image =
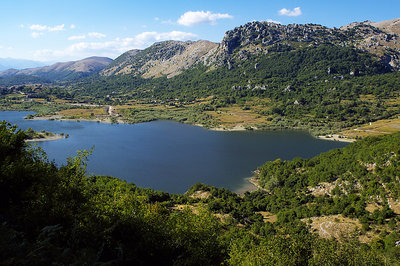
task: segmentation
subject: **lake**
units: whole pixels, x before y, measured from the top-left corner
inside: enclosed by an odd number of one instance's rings
[[[345,147],[347,143],[316,139],[306,132],[289,130],[281,131],[258,131],[224,132],[207,130],[201,127],[183,124],[170,121],[159,121],[136,124],[109,124],[86,121],[79,122],[75,121],[24,120],[23,117],[33,112],[25,112],[3,111],[0,115],[0,120],[7,120],[23,129],[32,128],[37,131],[44,130],[52,132],[69,134],[69,138],[55,141],[38,142],[37,145],[43,148],[50,160],[54,160],[58,165],[65,164],[67,157],[75,156],[77,150],[89,150],[94,147],[93,154],[89,157],[88,172],[92,174],[108,175],[120,178],[142,187],[147,187],[172,193],[184,193],[192,185],[199,182],[240,192],[246,189],[249,185],[245,178],[252,176],[252,172],[265,162],[279,158],[289,160],[295,157],[310,158],[320,153],[336,148]]]

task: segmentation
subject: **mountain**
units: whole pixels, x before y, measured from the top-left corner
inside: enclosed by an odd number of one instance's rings
[[[387,63],[394,69],[400,69],[399,53],[400,47],[399,36],[393,33],[400,30],[400,24],[394,20],[391,22],[373,23],[369,22],[355,23],[336,29],[313,24],[300,25],[296,24],[287,25],[283,25],[266,22],[252,22],[229,31],[225,35],[220,46],[220,56],[228,62],[231,58],[236,58],[240,60],[245,60],[248,54],[259,54],[268,53],[270,46],[279,44],[289,46],[291,50],[324,45],[332,45],[338,47],[347,47],[370,53],[375,56],[380,60]]]
[[[121,75],[127,74],[144,78],[165,76],[171,78],[198,64],[204,65],[213,69],[217,67],[224,66],[230,69],[234,63],[238,64],[272,52],[298,51],[317,47],[325,45],[337,47],[337,49],[346,48],[353,49],[358,53],[367,53],[373,56],[375,61],[383,63],[392,70],[400,70],[400,59],[399,55],[400,47],[399,33],[400,29],[400,18],[376,23],[367,21],[359,23],[354,23],[344,26],[339,29],[312,24],[299,25],[299,24],[284,25],[267,22],[251,22],[226,32],[225,36],[219,44],[206,41],[190,42],[168,41],[156,43],[144,50],[133,50],[123,54],[101,72],[102,76]]]
[[[4,78],[16,76],[34,76],[46,79],[53,81],[61,81],[75,79],[91,75],[91,74],[99,72],[112,62],[112,59],[104,57],[90,57],[82,60],[58,63],[48,66],[35,68],[31,68],[19,70],[15,69],[10,69],[0,72],[0,77],[4,77]]]
[[[0,71],[1,71],[13,68],[14,69],[21,69],[28,68],[41,67],[46,65],[45,63],[36,61],[20,59],[8,58],[0,58]]]
[[[150,47],[141,51],[139,50],[132,50],[123,54],[101,72],[101,75],[106,76],[122,74],[131,74],[141,76],[145,78],[166,76],[169,78],[176,76],[196,64],[205,60],[213,50],[215,50],[218,44],[207,41],[201,40],[196,42],[190,41],[183,42],[177,41],[168,41],[155,43]]]

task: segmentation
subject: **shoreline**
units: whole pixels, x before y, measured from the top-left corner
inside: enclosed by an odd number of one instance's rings
[[[45,116],[32,117],[34,118],[26,119],[27,120],[35,120],[39,121],[44,120],[48,120],[67,121],[73,121],[77,122],[81,121],[96,122],[110,124],[112,123],[111,118],[108,117],[104,119],[95,118],[95,119],[76,118],[73,119],[69,118],[65,118],[61,116],[57,115],[47,117]],[[117,119],[117,123],[124,124],[128,122],[122,121],[124,120]]]
[[[332,141],[336,141],[343,142],[352,143],[356,141],[356,139],[346,138],[348,137],[343,137],[337,134],[331,134],[333,135],[321,136],[316,136],[317,139],[328,140]]]
[[[250,181],[253,177],[245,177],[244,180],[243,184],[238,188],[234,190],[235,193],[240,195],[244,195],[247,192],[252,192],[256,191],[260,188]]]
[[[114,118],[116,119],[116,123],[123,124],[131,124],[144,123],[143,121],[133,122],[128,122],[121,119],[117,116],[113,115],[104,117],[94,117],[94,119],[82,118],[67,118],[61,115],[57,114],[56,115],[46,116],[34,116],[28,120],[48,120],[71,121],[89,121],[94,122],[105,123],[110,124],[114,122],[110,121]],[[190,125],[198,126],[208,130],[214,131],[225,132],[261,131],[268,130],[282,130],[283,128],[278,128],[270,127],[272,128],[264,127],[259,128],[255,126],[249,126],[241,124],[237,124],[232,127],[226,127],[222,125],[212,126],[214,127],[208,127],[199,123],[192,123],[177,121],[170,119],[166,119],[168,120]],[[346,142],[350,143],[356,141],[356,139],[347,138],[338,134],[334,134],[322,136],[323,135],[315,136],[312,132],[312,128],[292,127],[294,128],[284,128],[289,130],[295,130],[306,131],[312,136],[318,139],[334,141]],[[114,114],[114,107],[109,105],[109,113]]]
[[[64,138],[64,136],[60,135],[55,135],[53,136],[49,136],[44,138],[40,138],[26,139],[25,142],[39,142],[50,141],[59,140]]]
[[[268,191],[260,186],[257,178],[253,176],[254,177],[248,177],[244,178],[244,182],[245,181],[240,188],[234,190],[234,192],[238,194],[239,195],[243,195],[247,192],[252,192],[260,190],[268,192]]]
[[[98,118],[92,119],[80,118],[82,119],[76,118],[73,119],[69,118],[65,118],[59,115],[47,116],[49,117],[43,116],[34,117],[26,120],[46,120],[69,121],[77,121],[75,122],[83,121],[96,122],[101,123],[112,124],[111,118],[109,117],[102,119]],[[219,126],[208,128],[203,125],[198,123],[194,124],[183,122],[185,124],[197,126],[201,127],[207,130],[222,132],[229,132],[258,131],[262,131],[266,129],[260,129],[256,127],[250,127],[250,130],[246,127],[240,124],[235,126],[231,128],[227,128],[222,126]],[[309,130],[301,129],[291,129],[296,130],[308,131],[309,134],[317,139],[332,141],[337,141],[342,142],[351,143],[357,140],[341,136],[337,134],[328,135],[324,136],[313,136]],[[117,119],[116,123],[121,124],[129,124],[146,123],[144,122],[127,122],[121,119]],[[182,122],[174,121],[181,124]],[[175,120],[170,120],[173,121]]]

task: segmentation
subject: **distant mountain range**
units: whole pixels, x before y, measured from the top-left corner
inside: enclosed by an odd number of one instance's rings
[[[47,65],[46,63],[42,62],[35,61],[22,59],[6,58],[0,58],[0,71],[1,71],[13,68],[14,69],[23,69],[28,68],[41,67]]]
[[[10,69],[0,72],[0,78],[8,78],[18,76],[24,77],[29,76],[37,77],[51,81],[58,81],[71,80],[91,75],[100,71],[113,61],[112,59],[104,57],[91,57],[77,61],[73,61],[60,63],[56,63],[49,66],[21,69],[23,70],[14,69]]]

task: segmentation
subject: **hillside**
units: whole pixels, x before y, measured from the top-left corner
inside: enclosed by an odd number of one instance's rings
[[[207,56],[212,50],[216,48],[217,44],[206,41],[199,41],[195,42],[189,41],[185,42],[173,41],[154,43],[152,46],[142,51],[136,50],[128,51],[116,59],[114,63],[105,68],[100,74],[106,76],[124,74],[129,74],[146,78],[166,76],[170,78],[179,74],[196,64],[204,61]]]
[[[103,57],[90,57],[77,61],[73,61],[61,63],[57,63],[49,66],[35,68],[31,68],[19,70],[15,69],[11,69],[0,72],[0,77],[4,78],[8,78],[16,76],[33,76],[46,79],[53,81],[61,81],[66,80],[77,79],[83,77],[88,76],[94,73],[97,73],[103,69],[112,62],[112,59]]]
[[[56,263],[61,264],[100,264],[105,263],[117,265],[135,264],[142,265],[156,264],[169,265],[259,265],[263,264],[298,265],[397,265],[400,254],[399,240],[400,220],[400,191],[398,182],[400,142],[400,134],[370,138],[354,143],[345,148],[325,153],[308,160],[297,159],[283,162],[279,160],[268,162],[259,168],[260,185],[266,188],[240,196],[225,189],[195,183],[184,195],[175,195],[141,188],[112,177],[86,175],[85,169],[89,152],[80,152],[78,157],[68,159],[66,165],[59,167],[48,161],[42,151],[27,149],[24,140],[28,135],[3,121],[0,125],[0,145],[2,152],[0,156],[0,233],[0,263],[32,265]]]
[[[306,129],[316,135],[337,134],[362,127],[377,121],[396,119],[400,112],[399,36],[396,32],[400,27],[397,19],[389,21],[352,23],[339,29],[312,24],[281,25],[268,22],[251,22],[227,31],[219,44],[206,41],[168,41],[156,43],[143,50],[132,50],[123,54],[107,66],[99,74],[63,83],[65,91],[44,97],[49,101],[53,96],[70,95],[66,99],[106,105],[118,105],[117,114],[120,120],[132,123],[164,119],[171,119],[181,122],[197,124],[218,129],[280,129],[285,128]],[[10,95],[4,98],[11,99],[20,98],[5,90]],[[15,105],[10,101],[5,101],[6,109]],[[0,79],[0,84],[9,84],[7,79]],[[28,76],[20,76],[24,81],[29,81]],[[27,88],[27,92],[33,92],[34,88]],[[345,134],[354,137],[365,135]],[[37,92],[32,96],[43,95]],[[15,76],[13,82],[19,79]]]
[[[377,23],[367,22],[349,24],[339,29],[310,24],[302,25],[295,24],[291,25],[284,25],[267,22],[251,22],[227,32],[219,45],[205,41],[187,42],[170,41],[157,43],[142,51],[136,50],[130,51],[116,59],[116,62],[102,71],[102,75],[106,76],[124,74],[128,74],[145,78],[165,76],[169,78],[181,73],[185,70],[198,63],[212,67],[223,66],[232,67],[232,60],[246,61],[252,57],[268,54],[271,47],[278,44],[283,45],[288,49],[300,49],[313,46],[332,45],[339,47],[352,47],[372,54],[392,68],[398,70],[400,66],[398,52],[400,48],[399,36],[400,26],[399,19]]]
[[[356,23],[338,30],[312,24],[300,25],[283,25],[266,22],[251,22],[227,32],[219,45],[203,41],[193,42],[181,42],[171,41],[157,43],[142,51],[131,51],[121,56],[101,72],[98,78],[79,82],[76,86],[72,85],[72,92],[92,100],[107,97],[108,102],[129,103],[133,101],[188,107],[193,115],[181,119],[188,122],[221,128],[299,128],[311,130],[316,134],[337,133],[345,129],[382,119],[391,119],[398,113],[398,105],[399,89],[397,85],[400,78],[398,70],[398,35],[383,31],[387,28],[395,29],[400,26],[395,21],[382,23],[382,29],[371,26],[369,22]],[[131,122],[139,121],[130,114],[136,113],[127,106],[120,113],[122,117]],[[152,113],[156,115],[150,119],[158,119],[157,111]]]

